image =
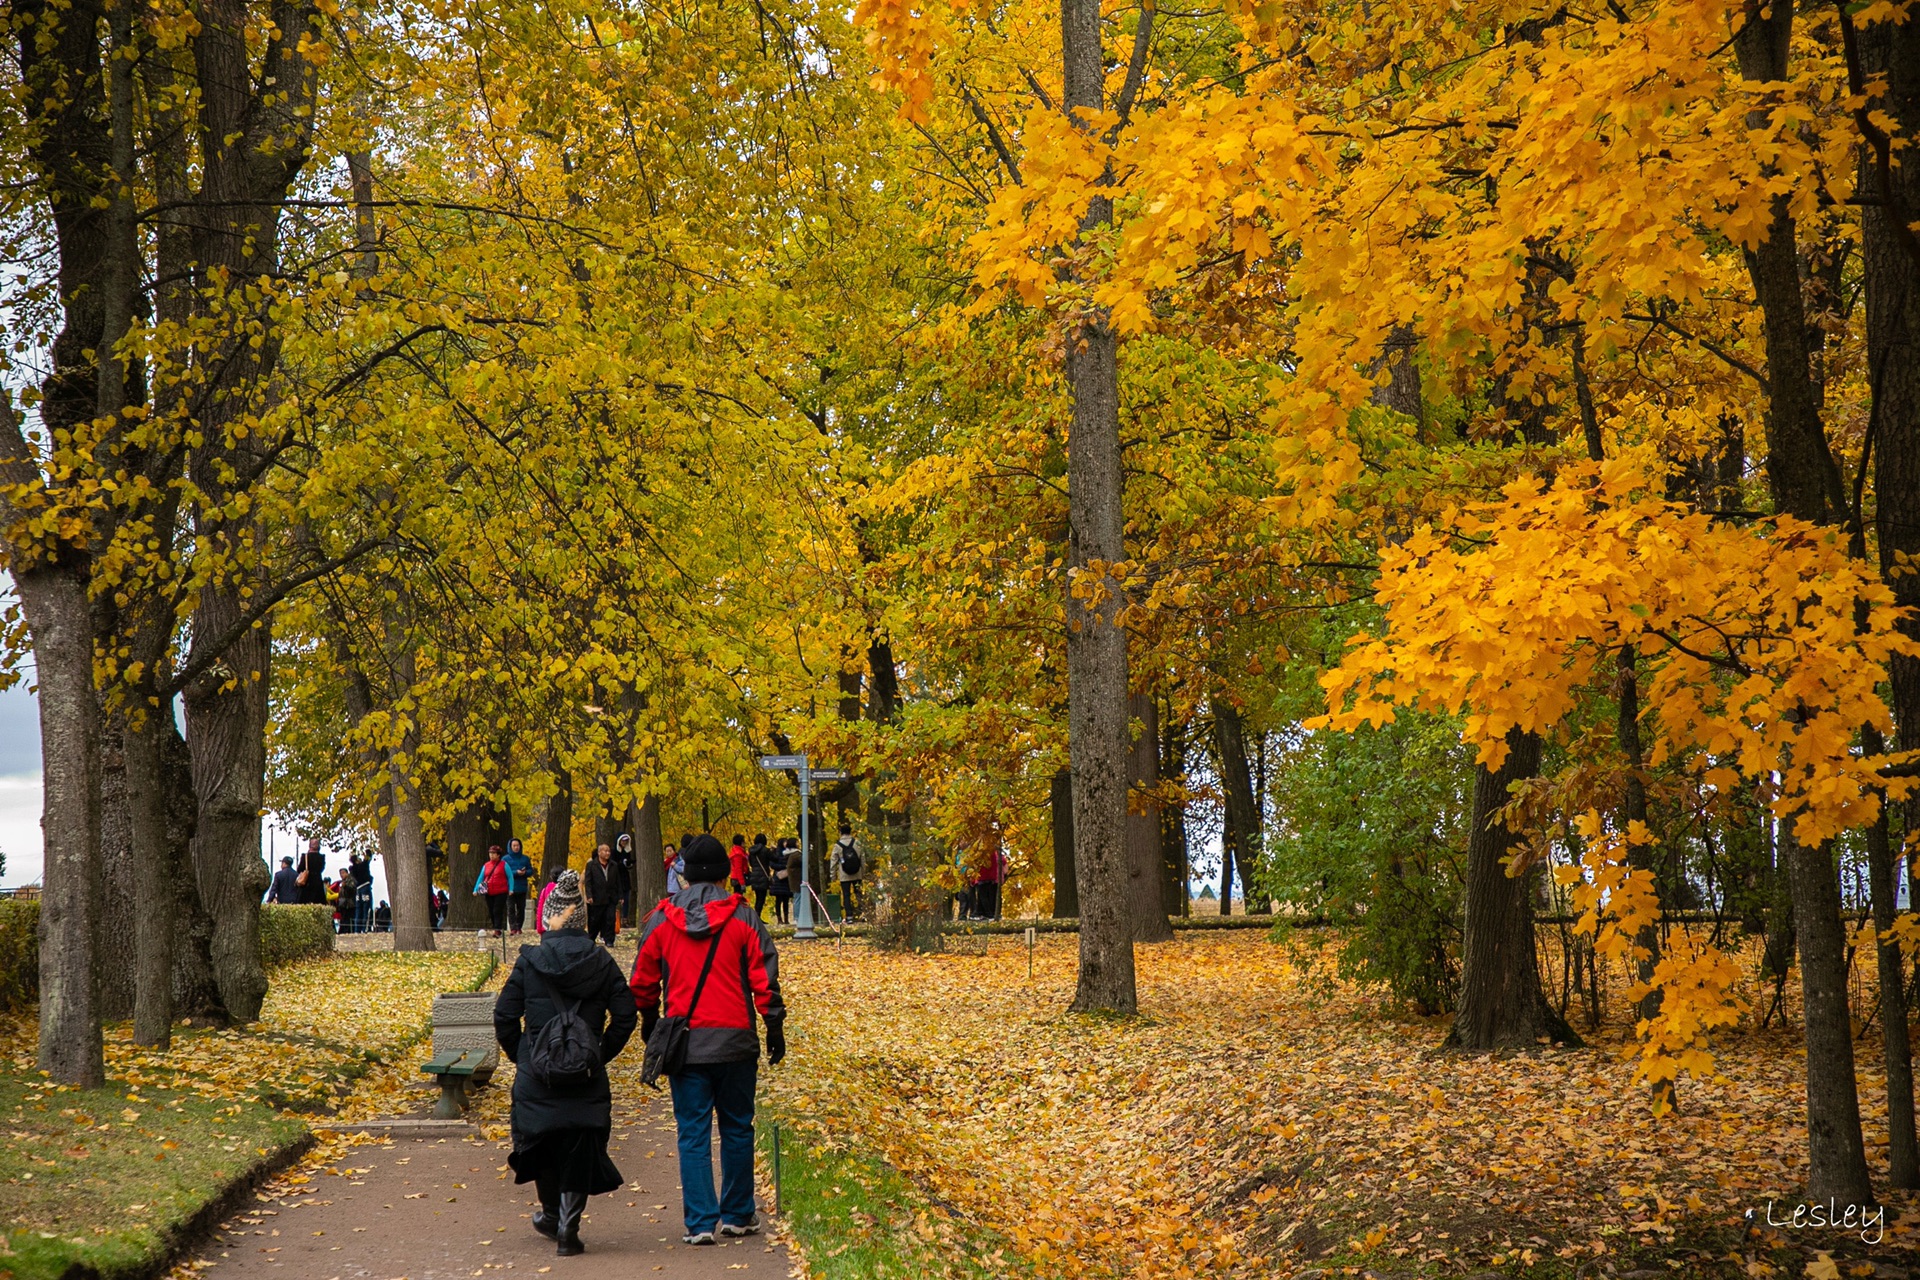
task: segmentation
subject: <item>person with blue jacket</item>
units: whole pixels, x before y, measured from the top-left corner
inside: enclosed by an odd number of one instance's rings
[[[523,932],[529,891],[536,878],[532,860],[523,850],[522,841],[518,838],[511,838],[504,859],[509,877],[509,892],[507,908],[509,930],[517,936]]]

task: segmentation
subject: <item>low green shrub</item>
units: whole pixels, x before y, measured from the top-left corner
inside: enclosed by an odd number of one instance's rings
[[[334,948],[332,908],[321,904],[268,904],[261,907],[259,928],[261,963],[268,968],[330,953]]]
[[[38,926],[40,910],[39,901],[0,899],[0,1013],[29,1012],[38,1001]],[[261,961],[268,968],[329,953],[335,948],[331,909],[323,905],[272,905],[261,908],[260,925]]]
[[[0,900],[0,1013],[25,1011],[38,1001],[38,958],[37,929],[41,907],[37,900]]]

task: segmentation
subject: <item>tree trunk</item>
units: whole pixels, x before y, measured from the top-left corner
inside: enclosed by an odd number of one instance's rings
[[[1900,234],[1899,224],[1912,221],[1920,207],[1920,167],[1911,160],[1882,167],[1876,147],[1863,147],[1861,182],[1867,347],[1874,415],[1876,522],[1882,567],[1898,602],[1909,609],[1920,607],[1920,574],[1894,572],[1899,554],[1920,558],[1920,361],[1914,350],[1920,335],[1920,263],[1911,236]],[[1920,1185],[1920,1160],[1915,1150],[1912,1072],[1906,997],[1897,947],[1882,947],[1879,960],[1882,1012],[1890,1133],[1889,1185],[1905,1189]],[[1873,105],[1893,118],[1892,135],[1910,139],[1920,128],[1920,23],[1878,21],[1858,33],[1860,71],[1864,77],[1884,76],[1885,91]],[[1910,750],[1920,744],[1920,660],[1898,653],[1890,659],[1890,679],[1900,747]],[[1870,832],[1869,849],[1876,927],[1884,933],[1895,917],[1895,856],[1883,818],[1881,829]],[[1911,618],[1902,625],[1908,635],[1920,634],[1920,623]],[[1869,753],[1883,749],[1884,743],[1868,742]]]
[[[485,802],[470,802],[455,813],[449,824],[447,834],[448,883],[449,901],[446,923],[448,929],[477,930],[488,926],[489,920],[484,899],[474,895],[472,890],[486,856],[485,848],[488,824]]]
[[[1128,759],[1130,794],[1126,830],[1128,857],[1128,892],[1136,942],[1171,941],[1173,933],[1164,904],[1164,876],[1160,804],[1153,791],[1159,780],[1159,727],[1157,702],[1150,693],[1136,693],[1129,697],[1129,722],[1138,721],[1141,727],[1129,746]]]
[[[100,843],[99,707],[95,689],[91,617],[86,574],[61,563],[13,569],[14,582],[33,638],[42,750],[44,875],[39,930],[39,1031],[37,1065],[59,1084],[90,1088],[104,1080],[103,1042],[95,979],[95,941],[102,893]]]
[[[1188,891],[1190,858],[1186,826],[1186,801],[1182,799],[1162,807],[1160,830],[1163,909],[1166,915],[1184,917],[1190,914]],[[1176,719],[1170,706],[1162,721],[1161,762],[1173,780],[1184,788],[1186,781],[1185,759],[1187,726]]]
[[[661,800],[658,794],[649,794],[645,800],[630,807],[629,816],[635,847],[635,864],[632,900],[637,918],[644,906],[648,909],[666,895],[666,879],[663,858],[664,836],[661,824]]]
[[[224,1009],[232,1020],[248,1023],[257,1017],[268,985],[258,948],[259,909],[270,878],[260,853],[260,821],[264,801],[265,731],[269,709],[270,637],[264,621],[226,648],[224,654],[186,688],[185,703],[198,818],[192,844],[193,873],[201,901],[212,920],[211,958]],[[204,590],[194,616],[195,638],[221,636],[242,617],[247,601],[234,586],[213,585]]]
[[[1424,417],[1422,381],[1415,359],[1418,339],[1409,325],[1396,325],[1390,333],[1374,369],[1376,379],[1384,366],[1389,380],[1383,385],[1376,383],[1371,395],[1373,403],[1421,421]]]
[[[417,723],[410,718],[398,751],[388,753],[388,787],[391,810],[383,822],[391,831],[387,866],[393,933],[393,946],[396,951],[430,951],[436,949],[422,808],[418,785],[412,773],[419,758],[420,738]],[[413,684],[412,652],[405,654],[401,677],[408,688]]]
[[[125,709],[109,708],[102,711],[99,756],[100,782],[100,858],[102,889],[96,932],[96,993],[102,1022],[122,1021],[133,1017],[136,998],[138,963],[135,930],[135,863],[132,818],[128,798],[127,731]]]
[[[1221,915],[1230,914],[1232,884],[1237,863],[1247,913],[1253,911],[1254,895],[1248,872],[1249,863],[1257,858],[1262,845],[1261,817],[1245,743],[1245,726],[1242,716],[1222,691],[1217,691],[1212,701],[1214,739],[1224,800],[1223,859],[1221,897]]]
[[[172,907],[174,865],[173,848],[169,840],[167,794],[164,776],[164,745],[173,732],[171,705],[149,706],[125,725],[122,736],[125,804],[132,851],[135,993],[133,1037],[136,1044],[164,1050],[169,1048],[174,1011],[173,990],[176,914]]]
[[[1528,877],[1509,876],[1506,862],[1519,838],[1496,817],[1509,801],[1512,784],[1538,774],[1541,748],[1539,736],[1515,729],[1507,735],[1508,757],[1497,771],[1476,765],[1465,891],[1465,923],[1459,1011],[1446,1040],[1446,1048],[1472,1053],[1532,1049],[1544,1041],[1576,1046],[1582,1042],[1548,1002],[1539,982],[1532,897]]]
[[[1920,1153],[1916,1149],[1916,1124],[1908,1009],[1900,949],[1889,934],[1897,913],[1896,860],[1889,839],[1889,817],[1883,795],[1881,813],[1866,832],[1873,916],[1880,945],[1876,946],[1889,1136],[1889,1186],[1908,1190],[1920,1185]],[[1885,753],[1885,743],[1877,729],[1867,725],[1863,730],[1863,747],[1870,756]]]
[[[1646,827],[1648,812],[1644,775],[1644,756],[1640,737],[1636,650],[1626,646],[1617,654],[1617,709],[1616,738],[1626,764],[1626,779],[1620,816],[1623,832],[1636,823]],[[1639,984],[1650,984],[1659,957],[1660,937],[1657,927],[1650,923],[1637,934],[1635,942],[1646,954],[1637,961],[1636,974]],[[1662,1000],[1658,991],[1651,991],[1638,1001],[1635,1015],[1642,1020],[1657,1016]],[[1652,873],[1654,860],[1649,847],[1629,846],[1628,859],[1632,867]],[[1671,1082],[1664,1082],[1659,1088],[1671,1100]]]
[[[1078,980],[1072,1010],[1133,1013],[1137,1010],[1132,917],[1127,898],[1127,636],[1120,622],[1122,583],[1109,567],[1125,559],[1122,451],[1119,430],[1117,337],[1104,311],[1096,309],[1069,322],[1065,371],[1073,402],[1068,436],[1069,564],[1073,573],[1066,606],[1069,724],[1076,876],[1081,900]],[[1078,128],[1093,127],[1074,112],[1104,110],[1104,64],[1099,0],[1062,0],[1063,107]],[[1091,199],[1081,223],[1083,233],[1111,222],[1111,201],[1102,194]]]
[[[1847,988],[1847,949],[1836,866],[1828,846],[1808,847],[1797,839],[1788,820],[1781,825],[1779,842],[1792,877],[1805,1021],[1810,1200],[1836,1199],[1842,1204],[1870,1204],[1873,1194],[1866,1164],[1859,1112]]]
[[[1050,785],[1051,836],[1054,861],[1054,904],[1053,915],[1057,918],[1077,918],[1080,909],[1074,861],[1074,844],[1072,778],[1071,769],[1061,768],[1053,775]]]
[[[573,819],[573,781],[570,771],[556,767],[555,773],[557,789],[548,801],[545,820],[541,866],[542,883],[568,868],[571,854],[570,844]],[[660,848],[656,845],[656,856]]]

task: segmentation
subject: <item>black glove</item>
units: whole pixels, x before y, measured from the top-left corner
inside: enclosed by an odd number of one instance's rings
[[[784,1020],[769,1020],[766,1025],[766,1048],[769,1065],[776,1065],[782,1061],[786,1052],[786,1046],[784,1034]]]
[[[660,1016],[657,1007],[649,1007],[641,1011],[641,1038],[644,1043],[649,1041]]]

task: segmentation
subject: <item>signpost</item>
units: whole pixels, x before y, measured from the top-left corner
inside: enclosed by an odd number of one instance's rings
[[[764,755],[758,758],[761,769],[773,771],[791,770],[797,774],[800,790],[800,835],[802,859],[802,886],[794,886],[795,931],[793,936],[797,940],[815,939],[810,876],[810,807],[811,785],[814,780],[839,781],[846,777],[845,771],[834,769],[813,769],[806,754],[783,755]]]

